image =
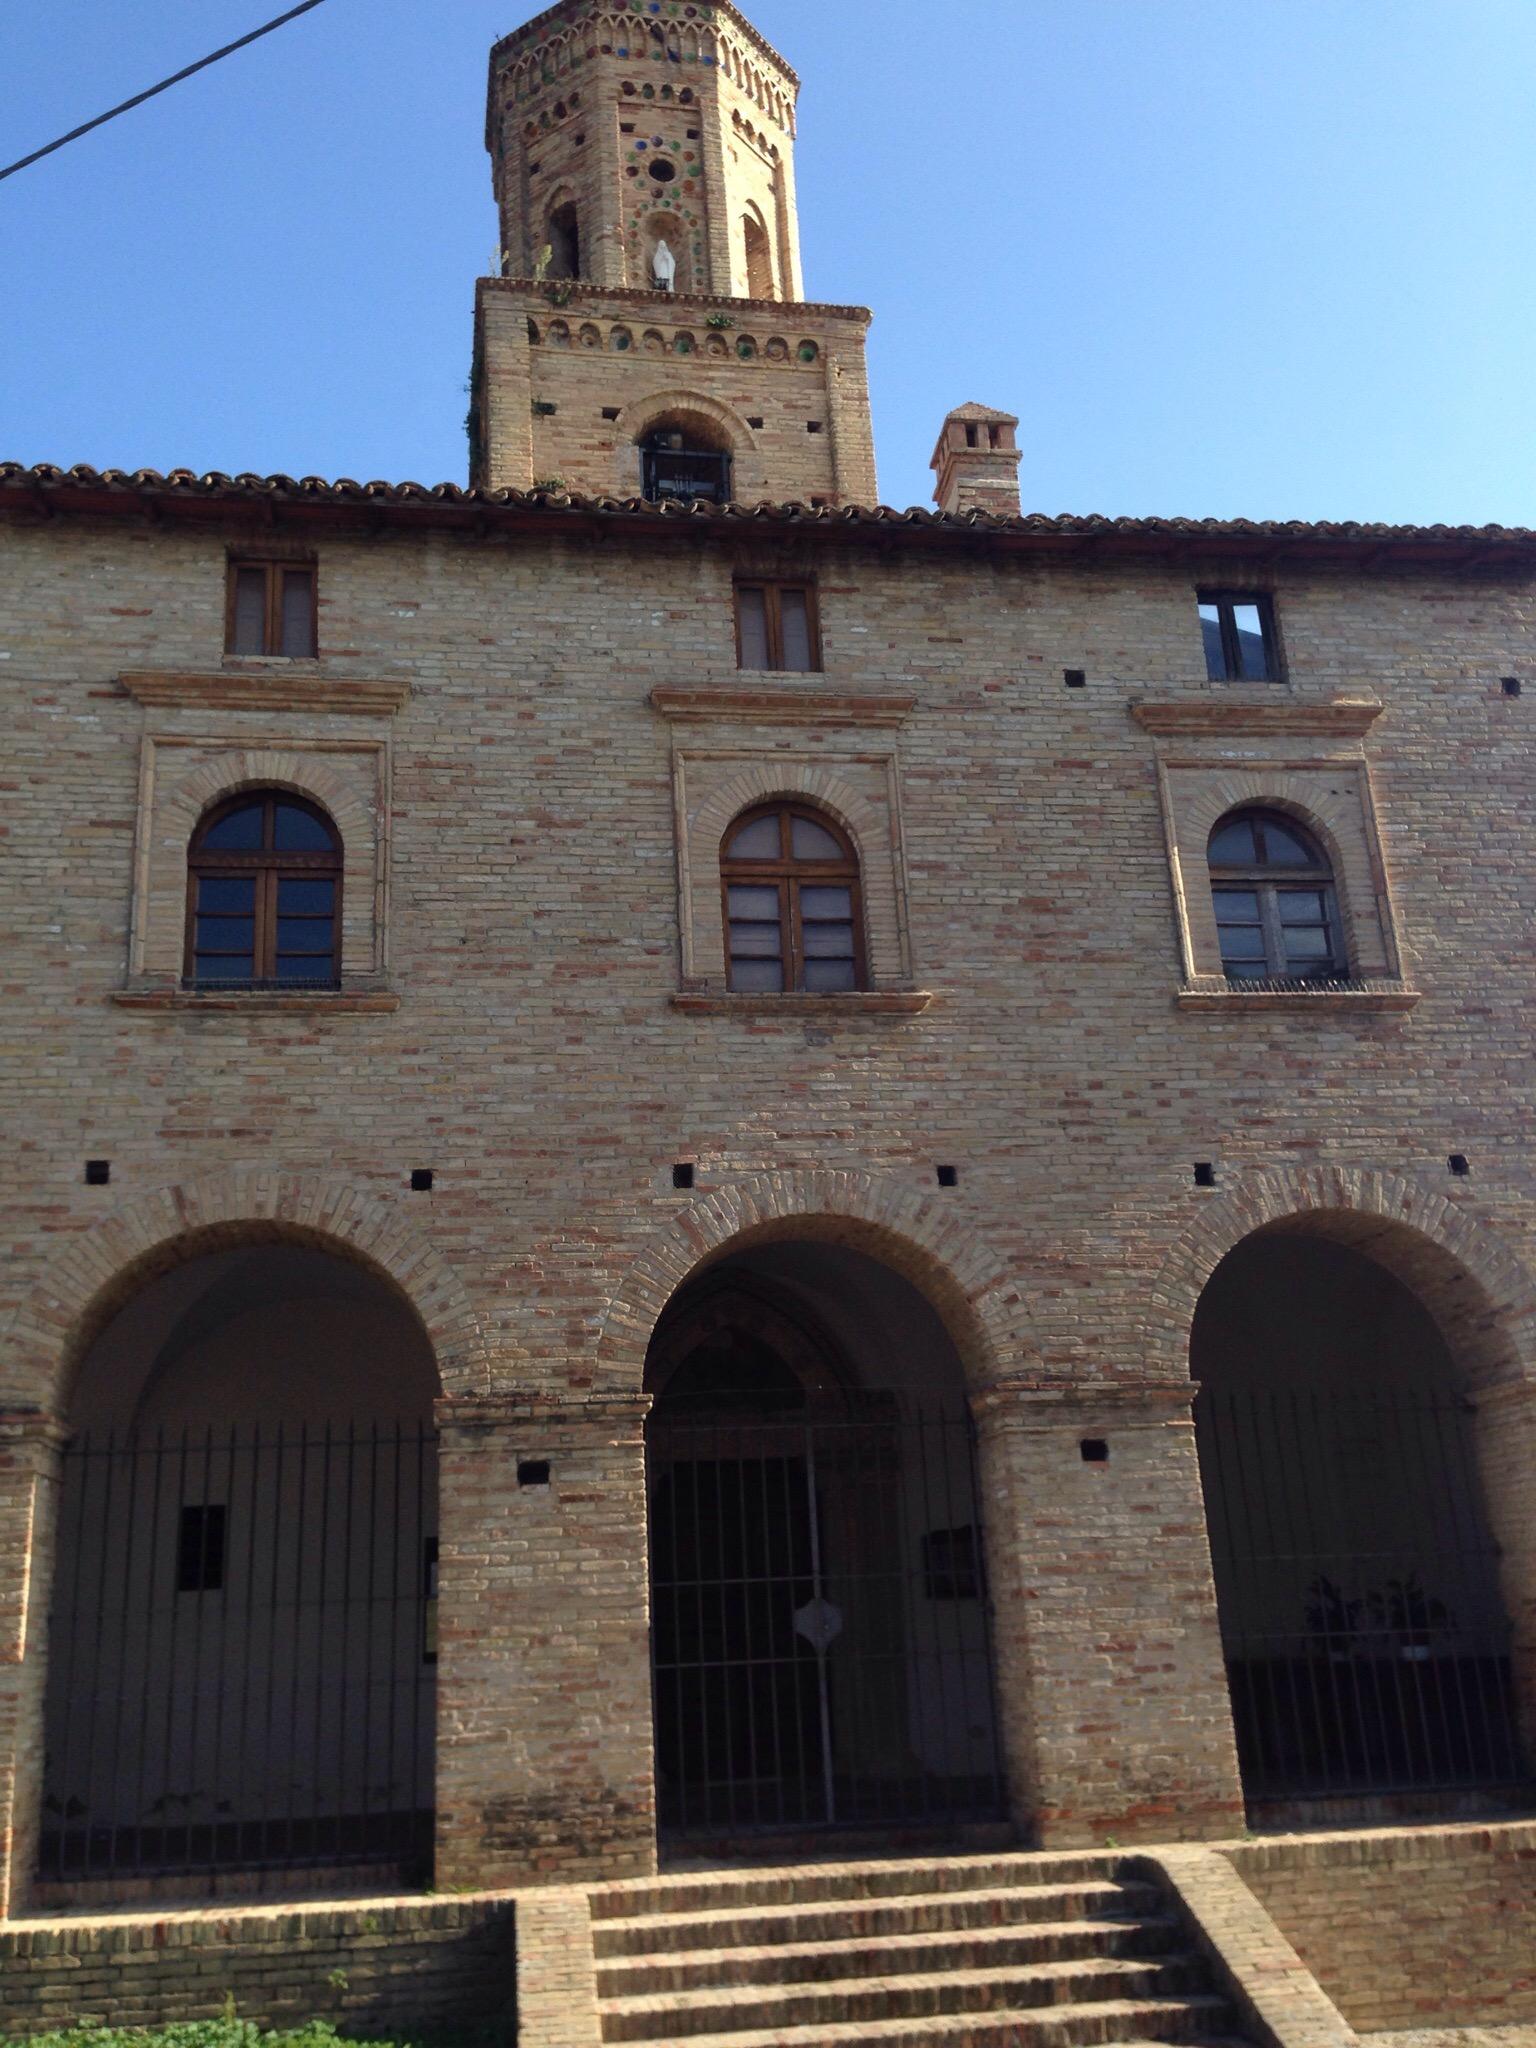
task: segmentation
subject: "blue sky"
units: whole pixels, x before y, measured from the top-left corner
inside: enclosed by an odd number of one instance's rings
[[[1532,230],[1536,204],[1536,6],[1532,0],[756,0],[749,13],[803,74],[799,176],[808,295],[873,306],[872,367],[883,498],[926,503],[931,452],[944,411],[972,397],[1021,413],[1024,505],[1037,511],[1536,523]],[[497,242],[481,128],[487,46],[535,10],[514,0],[330,0],[310,16],[0,186],[0,457],[461,482],[473,283]],[[279,11],[279,0],[12,0],[0,13],[0,159],[7,161]]]

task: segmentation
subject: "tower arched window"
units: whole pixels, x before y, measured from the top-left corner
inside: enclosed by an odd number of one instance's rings
[[[859,862],[852,844],[825,814],[809,806],[782,801],[761,805],[735,819],[722,841],[722,893],[731,991],[759,993],[851,991],[866,986]]]
[[[691,420],[676,420],[655,425],[641,440],[642,494],[650,503],[702,500],[717,503],[729,502],[732,489],[732,464],[730,452],[716,444],[716,434]]]
[[[578,279],[581,275],[581,255],[579,217],[575,202],[566,202],[555,207],[549,215],[547,230],[547,241],[551,254],[547,275],[553,279]]]
[[[1231,982],[1262,980],[1311,981],[1345,979],[1349,973],[1332,867],[1320,846],[1294,818],[1267,809],[1248,808],[1230,812],[1215,825],[1207,847],[1214,908],[1224,972]]]
[[[334,823],[319,806],[282,790],[247,791],[214,807],[200,821],[190,844],[185,977],[191,986],[274,987],[335,986],[339,977],[343,848]]]
[[[748,296],[758,301],[777,298],[772,245],[767,225],[755,207],[750,207],[743,217],[743,228]]]

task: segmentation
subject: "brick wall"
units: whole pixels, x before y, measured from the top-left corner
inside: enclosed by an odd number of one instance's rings
[[[1225,1853],[1352,2025],[1363,2033],[1435,2025],[1536,2023],[1536,1822],[1505,1826],[1381,1831],[1257,1842],[1228,1847]]]
[[[842,1232],[869,1217],[868,1251],[898,1264],[919,1235],[930,1251],[914,1278],[942,1313],[974,1387],[1009,1376],[1062,1390],[1171,1385],[1187,1368],[1188,1315],[1215,1260],[1253,1228],[1297,1208],[1365,1219],[1374,1251],[1437,1244],[1475,1346],[1456,1357],[1511,1376],[1532,1363],[1520,1302],[1536,1230],[1528,962],[1510,942],[1534,917],[1529,696],[1505,698],[1498,677],[1533,666],[1531,584],[1512,573],[1269,567],[1291,675],[1263,701],[1303,708],[1364,687],[1386,704],[1367,736],[1385,857],[1419,1005],[1402,1014],[1185,1010],[1154,740],[1128,710],[1142,696],[1219,706],[1234,696],[1203,677],[1192,563],[1061,562],[829,544],[819,564],[826,672],[785,683],[794,697],[915,699],[894,745],[914,981],[935,999],[917,1015],[837,999],[812,1016],[743,1001],[706,1015],[680,1008],[675,733],[649,696],[679,683],[735,690],[732,570],[811,554],[768,523],[685,522],[699,545],[564,524],[510,536],[318,530],[321,659],[285,667],[282,706],[256,704],[253,666],[223,661],[226,548],[251,541],[235,510],[205,525],[38,520],[30,508],[4,530],[8,1069],[26,1106],[0,1202],[0,1323],[13,1312],[0,1395],[14,1409],[63,1410],[77,1340],[141,1257],[174,1259],[202,1219],[228,1243],[253,1216],[374,1260],[417,1302],[450,1393],[582,1401],[637,1393],[645,1345],[663,1301],[732,1231]],[[1037,1809],[1054,1826],[1154,1837],[1185,1807],[1230,1832],[1217,1765],[1231,1741],[1188,1455],[1179,1489],[1158,1481],[1150,1431],[1122,1431],[1109,1415],[1109,1463],[1091,1474],[1070,1431],[1015,1466],[1025,1493],[996,1518],[1005,1541],[1027,1542],[1013,1717],[1030,1719],[1032,1668],[1068,1698],[1079,1672],[1113,1714],[1034,1743]],[[147,732],[238,754],[388,738],[389,875],[380,894],[393,1010],[125,1008]],[[446,1746],[472,1736],[480,1763],[454,1780],[453,1806],[531,1812],[558,1752],[564,1832],[539,1818],[528,1861],[590,1869],[583,1817],[614,1819],[632,1856],[648,1800],[649,1705],[634,1672],[645,1566],[637,1471],[614,1476],[603,1442],[578,1458],[554,1551],[504,1465],[444,1569],[486,1570],[485,1628],[522,1601],[521,1576],[578,1558],[586,1610],[622,1639],[602,1731],[551,1710],[536,1751],[464,1612],[443,1644]],[[873,751],[860,728],[777,720],[761,704],[710,745],[795,763]],[[548,1700],[594,1665],[580,1632],[550,1627],[537,1683]],[[47,1602],[48,1557],[23,1506],[0,1524],[5,1553]],[[136,701],[116,680],[127,670],[211,677],[195,702]],[[8,1668],[0,1703],[24,1759],[36,1752],[31,1676]],[[347,677],[408,684],[393,715],[323,691]],[[1530,1633],[1531,1544],[1500,1531]],[[1085,1752],[1104,1755],[1090,1815],[1070,1814]],[[1528,1485],[1509,1467],[1499,1520],[1529,1526]],[[659,1247],[654,1286],[630,1315],[626,1285]],[[619,1488],[635,1501],[623,1556],[614,1534]],[[84,1159],[110,1157],[111,1186],[85,1185]],[[935,1187],[937,1160],[957,1162],[959,1186]],[[672,1162],[695,1165],[694,1190],[673,1188]]]
[[[0,2032],[20,2037],[68,2024],[158,2025],[216,2017],[231,1997],[239,2016],[269,2025],[321,2016],[354,2031],[479,2024],[510,2019],[516,2000],[514,1906],[507,1898],[464,1898],[415,1902],[241,1909],[31,1922],[0,1927]]]

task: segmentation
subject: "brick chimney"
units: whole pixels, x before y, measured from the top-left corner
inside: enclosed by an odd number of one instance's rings
[[[938,474],[934,497],[941,511],[949,515],[981,510],[1016,517],[1021,513],[1018,473],[1020,457],[1016,436],[1019,418],[974,402],[958,407],[947,415],[931,465]]]

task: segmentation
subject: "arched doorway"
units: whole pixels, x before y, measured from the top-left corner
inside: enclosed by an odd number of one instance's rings
[[[1511,1637],[1477,1461],[1475,1392],[1434,1317],[1404,1279],[1312,1218],[1268,1226],[1245,1239],[1218,1265],[1201,1295],[1190,1340],[1197,1436],[1240,1764],[1251,1814],[1272,1819],[1325,1801],[1353,1814],[1444,1810],[1506,1796],[1524,1777],[1510,1666]]]
[[[677,1835],[994,1820],[1005,1810],[993,1702],[992,1650],[973,1439],[959,1360],[938,1316],[911,1284],[873,1258],[832,1243],[790,1240],[728,1255],[696,1276],[675,1295],[655,1330],[646,1373],[654,1404],[647,1430],[654,1705],[659,1816],[663,1832]]]
[[[211,1249],[149,1279],[94,1337],[75,1376],[62,1463],[47,1698],[39,1878],[43,1885],[364,1864],[418,1878],[430,1867],[435,1696],[436,1444],[431,1418],[438,1382],[431,1345],[413,1310],[373,1269],[307,1244],[263,1241]]]

